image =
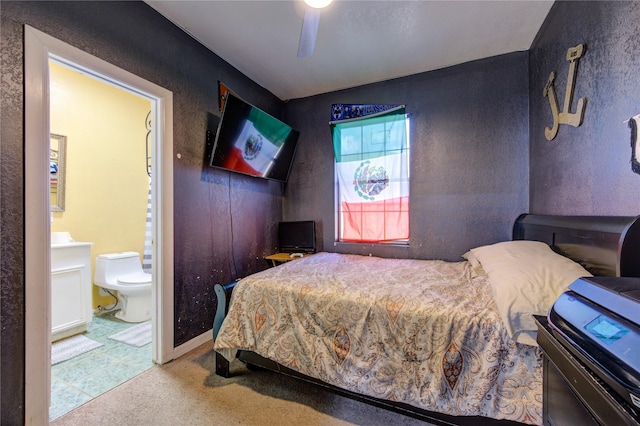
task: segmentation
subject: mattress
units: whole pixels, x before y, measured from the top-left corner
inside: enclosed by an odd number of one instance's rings
[[[330,253],[320,253],[245,277],[235,286],[229,310],[215,342],[214,349],[231,361],[239,350],[249,350],[291,369],[347,390],[386,400],[401,402],[423,409],[458,416],[482,416],[531,424],[542,424],[542,356],[539,348],[514,342],[507,332],[498,312],[487,275],[473,275],[470,263],[433,260],[391,259]]]

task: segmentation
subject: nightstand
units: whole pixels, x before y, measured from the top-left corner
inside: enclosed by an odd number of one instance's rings
[[[276,253],[276,254],[265,256],[264,259],[272,262],[272,266],[276,266],[282,263],[284,263],[293,260],[301,258],[299,257],[293,257],[293,258],[289,255],[292,253]],[[312,255],[314,253],[305,253],[302,257],[307,257]]]

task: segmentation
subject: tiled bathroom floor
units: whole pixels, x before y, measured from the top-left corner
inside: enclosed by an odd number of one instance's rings
[[[138,348],[134,346],[108,339],[107,337],[137,324],[124,322],[116,318],[112,313],[94,317],[88,327],[88,331],[83,334],[87,337],[104,345],[71,359],[52,366],[51,371],[51,382],[52,388],[49,414],[50,420],[57,418],[145,371],[153,366],[151,348],[151,343]]]

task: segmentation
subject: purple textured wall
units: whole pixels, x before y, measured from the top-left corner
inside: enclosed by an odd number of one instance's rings
[[[11,425],[23,424],[24,396],[24,281],[25,277],[24,264],[24,203],[22,174],[23,170],[23,117],[22,32],[20,26],[1,17],[0,28],[2,59],[1,67],[2,75],[0,90],[0,192],[0,264],[0,390],[0,423]]]
[[[510,239],[514,219],[528,209],[528,69],[526,52],[519,52],[389,81],[292,101],[287,104],[287,119],[301,131],[301,138],[285,198],[285,219],[312,219],[317,221],[322,250],[393,257],[430,258],[460,260],[465,251],[476,246]],[[335,233],[333,152],[328,122],[331,103],[375,103],[406,104],[406,111],[411,114],[411,131],[410,244],[406,246],[339,244],[334,247]]]
[[[633,173],[631,167],[630,131],[623,121],[640,112],[640,9],[637,2],[609,1],[595,2],[579,2],[564,1],[555,3],[530,52],[530,149],[531,153],[530,198],[531,213],[543,214],[586,215],[640,215],[640,175]],[[556,139],[549,141],[545,138],[544,129],[552,125],[553,119],[548,98],[543,96],[543,89],[551,72],[556,71],[555,89],[561,111],[564,106],[565,89],[569,72],[569,63],[566,59],[567,49],[585,42],[587,49],[579,64],[574,86],[574,101],[569,111],[574,112],[578,98],[586,98],[587,102],[583,124],[579,127],[560,125]]]

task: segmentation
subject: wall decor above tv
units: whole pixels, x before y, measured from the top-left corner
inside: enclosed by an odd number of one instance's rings
[[[222,116],[217,131],[214,145],[211,156],[211,166],[249,175],[283,182],[287,181],[295,153],[299,132],[272,116],[229,92],[226,99]]]

